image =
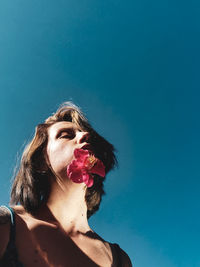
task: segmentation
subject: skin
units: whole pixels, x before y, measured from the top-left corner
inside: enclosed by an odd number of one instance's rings
[[[46,152],[46,159],[49,166],[54,173],[54,177],[51,177],[51,186],[49,198],[45,204],[33,215],[27,213],[22,206],[15,206],[14,208],[16,215],[16,244],[20,261],[26,266],[31,267],[44,267],[89,266],[111,266],[113,261],[113,257],[109,243],[100,238],[89,226],[87,218],[87,206],[85,200],[86,184],[77,184],[71,181],[67,176],[66,169],[68,165],[74,158],[74,149],[82,147],[87,144],[88,133],[80,131],[75,124],[68,122],[57,122],[48,129],[48,142]],[[0,247],[0,257],[2,256],[6,248],[9,238],[9,229],[8,214],[4,216],[3,223],[0,223],[0,235],[2,240]],[[131,266],[130,260],[125,252],[122,251],[123,266]]]

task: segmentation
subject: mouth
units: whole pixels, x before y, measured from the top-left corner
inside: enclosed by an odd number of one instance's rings
[[[81,149],[90,151],[91,153],[92,151],[92,146],[89,144],[87,144],[82,147],[81,148]]]

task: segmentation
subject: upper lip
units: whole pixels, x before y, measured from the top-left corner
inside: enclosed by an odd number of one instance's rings
[[[92,146],[90,144],[86,144],[82,146],[81,149],[86,150],[92,151]]]

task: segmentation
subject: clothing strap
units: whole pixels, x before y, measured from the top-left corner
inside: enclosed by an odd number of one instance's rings
[[[11,246],[12,247],[14,246],[15,248],[15,242],[16,230],[15,215],[14,211],[11,207],[7,206],[1,206],[7,209],[10,213],[11,223],[10,232],[10,236],[8,246],[9,247]]]
[[[16,247],[15,242],[16,230],[15,213],[13,209],[11,207],[7,206],[0,206],[6,208],[10,213],[10,223],[11,221],[10,230],[10,236],[9,240],[5,253],[3,257],[0,261],[0,267],[23,267],[23,264],[18,260],[18,256]]]
[[[10,235],[8,244],[5,252],[2,259],[0,261],[0,267],[23,267],[23,266],[18,260],[18,256],[15,243],[16,226],[15,219],[15,215],[14,211],[11,207],[5,206],[0,206],[7,209],[10,213],[10,223],[11,221],[10,228]]]
[[[2,262],[0,260],[0,267],[8,266],[17,267],[23,267],[23,264],[18,261],[18,257],[15,244],[16,228],[15,212],[14,211],[11,207],[3,205],[2,207],[7,209],[10,213],[11,224],[10,231],[10,236],[5,255],[5,260],[9,260],[8,261]],[[115,244],[111,244],[111,247],[114,258],[114,266],[120,267],[122,266],[121,251],[121,250],[118,244],[114,243]]]

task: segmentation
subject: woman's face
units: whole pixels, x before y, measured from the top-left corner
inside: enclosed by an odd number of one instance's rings
[[[67,167],[70,162],[74,159],[74,150],[77,148],[81,148],[87,144],[88,134],[87,132],[82,132],[77,126],[77,125],[71,122],[61,121],[56,123],[49,127],[48,132],[47,155],[49,163],[52,169],[57,176],[65,178],[67,177]]]

